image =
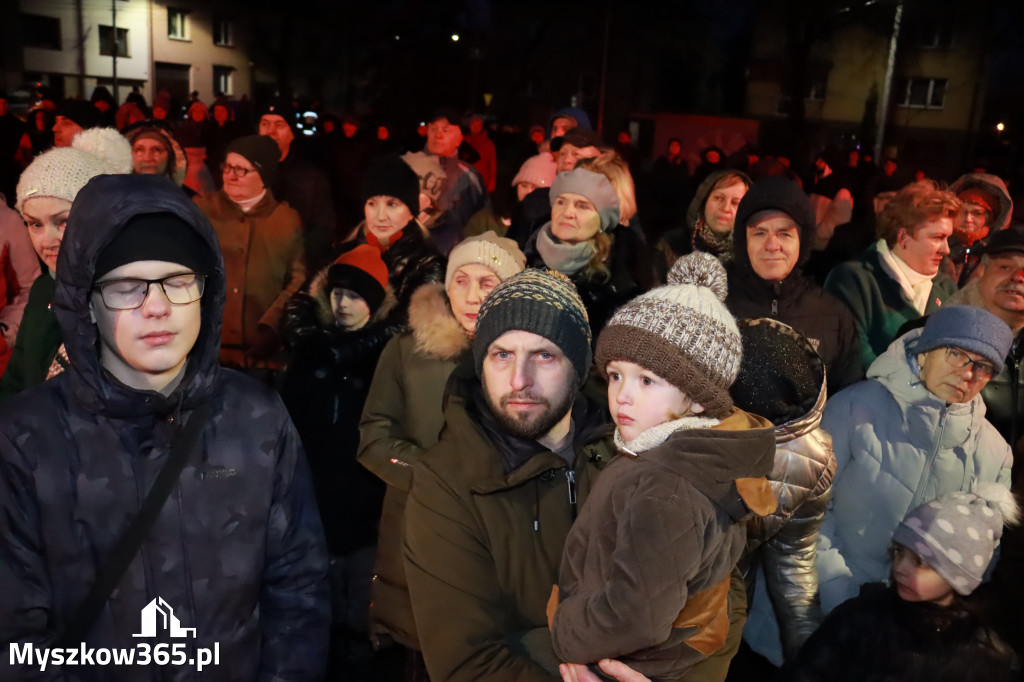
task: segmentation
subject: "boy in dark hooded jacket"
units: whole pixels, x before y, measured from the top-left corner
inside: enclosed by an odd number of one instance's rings
[[[324,540],[299,439],[277,396],[258,383],[218,365],[221,316],[225,299],[225,276],[217,238],[209,222],[169,179],[153,175],[98,176],[81,191],[73,205],[58,262],[54,306],[72,368],[52,380],[29,389],[0,412],[0,587],[0,679],[37,679],[38,666],[14,662],[15,649],[51,649],[57,641],[68,647],[136,649],[136,666],[46,666],[46,674],[83,680],[124,680],[156,675],[175,680],[196,679],[195,662],[199,649],[218,649],[219,664],[202,670],[203,680],[315,680],[322,674],[329,621]],[[86,623],[75,616],[99,576],[110,570],[112,549],[135,517],[174,449],[180,452],[178,434],[198,428],[198,436],[156,517],[110,596]],[[141,647],[165,645],[176,663],[143,673]],[[164,612],[153,636],[144,636],[154,604]]]

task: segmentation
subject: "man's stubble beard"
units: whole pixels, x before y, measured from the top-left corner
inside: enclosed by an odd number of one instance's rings
[[[535,440],[545,435],[561,421],[570,410],[576,396],[571,384],[554,406],[545,398],[526,392],[513,392],[503,395],[500,399],[500,405],[495,405],[488,390],[484,387],[483,393],[489,409],[506,433],[518,438]],[[534,401],[545,406],[544,410],[538,414],[509,414],[504,407],[514,398]]]

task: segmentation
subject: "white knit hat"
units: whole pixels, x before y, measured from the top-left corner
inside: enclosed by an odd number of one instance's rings
[[[490,268],[502,281],[524,270],[526,258],[514,240],[497,236],[491,229],[482,234],[467,238],[454,247],[449,254],[445,282],[445,289],[449,286],[456,270],[463,265],[474,263]]]
[[[71,147],[51,149],[39,155],[23,172],[18,183],[16,210],[21,213],[25,200],[36,197],[51,197],[63,199],[73,203],[79,191],[94,177],[105,174],[126,174],[132,172],[132,156],[131,145],[122,135],[112,128],[91,128],[78,133],[73,140]]]

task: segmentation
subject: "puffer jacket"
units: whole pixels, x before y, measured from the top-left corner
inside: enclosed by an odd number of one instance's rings
[[[402,551],[405,505],[412,478],[412,468],[437,441],[444,423],[442,400],[448,379],[460,355],[469,351],[470,341],[450,309],[445,291],[439,282],[422,286],[412,297],[409,309],[409,331],[391,339],[381,353],[360,420],[359,463],[387,484],[382,508],[375,573],[372,586],[371,635],[378,647],[384,645],[388,637],[409,648],[419,649],[402,558]]]
[[[225,365],[250,368],[255,363],[245,352],[256,341],[257,327],[265,326],[277,332],[285,304],[306,280],[302,225],[298,213],[285,202],[277,201],[270,189],[248,213],[244,212],[221,190],[195,198],[196,203],[212,224],[218,236],[226,267],[227,289],[220,359]],[[270,369],[280,369],[283,365],[284,356],[278,355],[265,362]]]
[[[744,520],[776,510],[776,503],[765,476],[773,465],[774,439],[770,422],[734,407],[717,425],[678,429],[658,444],[642,451],[621,453],[602,473],[566,540],[558,583],[558,602],[551,621],[553,649],[563,662],[592,663],[603,658],[617,658],[647,677],[681,680],[687,671],[723,646],[729,631],[728,599],[730,576],[742,552],[746,535]],[[659,427],[652,427],[637,439],[644,439]]]
[[[750,606],[744,637],[753,650],[778,665],[794,654],[821,622],[822,616],[817,600],[818,585],[816,563],[816,549],[819,531],[827,504],[830,499],[836,464],[830,435],[820,426],[827,390],[824,368],[819,359],[817,367],[820,389],[813,407],[803,415],[777,425],[775,429],[776,448],[773,468],[768,477],[778,503],[778,510],[771,515],[751,518],[747,524],[747,546],[741,563],[748,587],[747,595]],[[793,331],[783,325],[777,325],[780,329]],[[772,324],[770,319],[761,323]]]
[[[281,394],[301,437],[312,471],[317,500],[331,555],[341,555],[375,544],[384,490],[384,483],[357,463],[360,418],[378,360],[387,342],[403,328],[390,316],[397,302],[388,286],[385,299],[363,328],[350,331],[337,326],[331,305],[326,266],[287,302],[282,320],[282,333],[291,358],[284,374]]]
[[[559,678],[547,623],[546,604],[557,579],[563,546],[578,509],[584,505],[599,471],[615,454],[604,406],[588,402],[578,393],[573,408],[575,462],[570,468],[562,457],[535,442],[508,437],[486,407],[470,356],[455,369],[444,413],[446,424],[441,440],[422,457],[416,466],[406,516],[406,571],[426,667],[432,680],[465,681],[553,682]]]
[[[971,490],[983,482],[997,482],[1009,488],[1012,460],[1009,446],[985,417],[985,406],[980,394],[967,403],[947,404],[928,390],[919,377],[914,345],[922,330],[914,330],[896,340],[869,368],[868,379],[848,388],[828,400],[821,425],[832,437],[837,463],[832,499],[827,509],[818,544],[818,571],[822,608],[826,613],[842,602],[856,595],[861,584],[887,579],[891,565],[888,550],[893,532],[908,511],[947,492]]]
[[[221,316],[225,299],[225,277],[216,235],[209,223],[168,178],[154,176],[120,175],[95,177],[78,195],[59,256],[55,309],[72,365],[67,372],[28,390],[0,410],[0,641],[0,679],[124,680],[316,680],[323,673],[329,623],[326,550],[300,441],[279,399],[267,387],[218,365]],[[131,217],[154,211],[167,211],[190,223],[210,250],[215,265],[202,300],[200,331],[178,386],[171,395],[127,388],[101,367],[89,303],[97,257]],[[196,628],[185,648],[220,646],[221,665],[198,673],[191,667],[107,667],[47,668],[45,676],[24,667],[8,669],[10,643],[31,643],[45,649],[66,627],[163,464],[175,435],[203,403],[212,409],[201,431],[198,452],[192,453],[148,537],[85,638],[86,647],[136,647],[141,610],[158,597],[171,606],[182,627]]]

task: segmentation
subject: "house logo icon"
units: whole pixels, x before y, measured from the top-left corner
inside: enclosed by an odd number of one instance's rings
[[[158,628],[169,632],[169,636],[173,638],[185,638],[190,636],[196,638],[196,628],[182,628],[178,618],[174,616],[173,609],[162,598],[157,597],[141,610],[141,632],[132,637],[157,637]]]

